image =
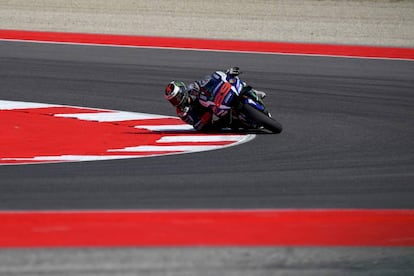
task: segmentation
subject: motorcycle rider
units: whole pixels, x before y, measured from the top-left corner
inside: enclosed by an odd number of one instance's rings
[[[212,131],[221,129],[225,124],[224,122],[235,101],[234,97],[240,96],[241,90],[247,88],[253,90],[253,89],[244,82],[240,80],[239,75],[241,73],[239,67],[231,67],[225,72],[217,71],[204,79],[196,81],[186,86],[184,82],[180,81],[171,81],[167,86],[165,90],[165,97],[176,109],[177,115],[185,122],[193,126],[196,130],[203,131]],[[258,98],[263,99],[266,93],[260,91],[254,90]]]

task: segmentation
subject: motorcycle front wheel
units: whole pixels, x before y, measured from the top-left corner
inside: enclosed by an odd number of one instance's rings
[[[250,119],[273,133],[278,134],[282,132],[283,128],[281,124],[263,112],[258,110],[252,106],[248,104],[245,103],[242,108],[242,112]]]

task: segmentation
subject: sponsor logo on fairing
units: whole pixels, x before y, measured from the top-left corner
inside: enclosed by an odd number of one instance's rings
[[[192,126],[186,124],[176,117],[142,113],[60,105],[28,102],[8,101],[0,100],[0,114],[1,130],[0,141],[0,165],[67,162],[90,161],[146,157],[196,152],[218,149],[243,143],[252,140],[255,135],[225,134],[207,134],[195,132]]]

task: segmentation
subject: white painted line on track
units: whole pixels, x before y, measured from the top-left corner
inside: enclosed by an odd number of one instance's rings
[[[104,44],[84,42],[67,42],[51,41],[35,40],[13,39],[4,39],[0,38],[0,41],[6,41],[26,43],[51,44],[62,45],[87,46],[100,47],[125,48],[128,48],[164,50],[190,51],[203,52],[233,53],[242,54],[276,55],[283,56],[301,56],[308,57],[331,58],[359,59],[378,60],[392,60],[413,62],[414,59],[410,58],[396,57],[364,56],[360,55],[348,55],[334,54],[312,53],[279,52],[272,52],[248,50],[236,50],[214,49],[192,48],[188,48],[164,46],[144,46],[132,45],[110,44]]]

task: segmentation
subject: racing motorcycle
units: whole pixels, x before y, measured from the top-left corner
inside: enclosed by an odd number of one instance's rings
[[[266,108],[262,97],[257,94],[257,91],[250,86],[244,86],[238,95],[234,95],[233,103],[230,111],[227,116],[220,119],[220,124],[224,127],[228,127],[235,131],[244,130],[266,130],[276,134],[281,133],[283,128],[281,124],[272,117],[270,113]]]
[[[217,71],[203,80],[192,83],[186,88],[184,93],[180,93],[176,92],[176,95],[187,95],[181,97],[176,101],[179,105],[171,101],[174,97],[168,100],[177,107],[177,114],[180,113],[179,117],[184,121],[193,126],[197,130],[210,132],[231,130],[234,131],[265,131],[275,133],[281,133],[283,128],[281,124],[273,118],[265,106],[263,100],[265,93],[254,89],[238,78],[228,78],[227,73]],[[168,87],[169,91],[166,90],[167,95],[171,94],[172,88]],[[180,91],[177,87],[177,91]],[[211,116],[205,116],[206,114]]]

